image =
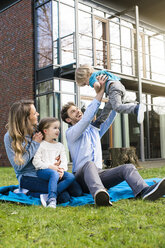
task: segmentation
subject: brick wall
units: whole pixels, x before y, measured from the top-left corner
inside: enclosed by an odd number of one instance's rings
[[[6,155],[4,146],[3,142],[3,138],[6,131],[5,126],[7,122],[9,108],[14,101],[18,100],[23,99],[34,99],[34,61],[33,22],[33,10],[32,1],[28,0],[22,0],[16,4],[11,7],[0,13],[0,28],[2,35],[0,38],[0,131],[0,166],[8,166],[10,165]]]

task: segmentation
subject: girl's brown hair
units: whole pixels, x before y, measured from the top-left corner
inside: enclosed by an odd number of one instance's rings
[[[39,123],[38,130],[43,134],[43,138],[45,138],[44,129],[48,129],[52,123],[56,122],[60,122],[57,118],[53,117],[48,117],[41,119],[41,121]]]

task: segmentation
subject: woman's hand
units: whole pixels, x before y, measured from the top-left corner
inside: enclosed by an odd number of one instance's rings
[[[32,138],[32,140],[37,141],[35,142],[41,143],[41,142],[43,138],[43,136],[41,132],[37,132],[39,133],[35,133]]]
[[[63,177],[64,173],[64,169],[62,168],[58,168],[59,178],[61,179]]]
[[[49,167],[47,168],[57,171],[59,174],[59,179],[61,179],[63,177],[64,173],[64,169],[59,167],[60,166],[58,166],[54,164],[53,165],[49,165]]]
[[[59,167],[53,164],[54,165],[49,165],[48,168],[54,170],[58,172]]]
[[[55,166],[59,166],[61,163],[60,154],[59,156],[55,158],[56,162],[54,164]]]

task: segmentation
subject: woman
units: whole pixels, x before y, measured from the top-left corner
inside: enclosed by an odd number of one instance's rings
[[[11,107],[9,113],[9,117],[7,126],[8,130],[4,137],[4,142],[7,155],[9,160],[15,171],[19,184],[20,189],[23,188],[29,190],[28,195],[38,197],[44,193],[48,193],[48,181],[41,179],[37,177],[36,170],[32,163],[32,159],[39,147],[42,140],[43,136],[41,132],[36,132],[37,128],[38,119],[39,113],[36,111],[33,100],[21,100],[14,103]],[[78,196],[82,194],[81,188],[77,186],[77,181],[76,186],[72,184],[69,192],[65,191],[59,195],[58,200],[59,203],[65,202],[71,199],[69,193],[74,196]],[[60,164],[60,160],[58,160],[56,165],[58,166]]]

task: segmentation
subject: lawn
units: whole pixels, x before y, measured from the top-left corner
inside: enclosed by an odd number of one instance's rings
[[[11,247],[26,248],[39,247],[43,248],[47,247],[54,248],[58,247],[77,248],[93,248],[97,247],[112,248],[124,247],[133,248],[159,248],[165,248],[165,197],[155,202],[150,202],[139,200],[122,200],[114,203],[112,207],[101,207],[99,208],[93,205],[90,205],[78,207],[58,207],[55,209],[50,209],[37,206],[26,206],[24,205],[0,201],[0,248]],[[12,168],[0,168],[0,186],[15,184],[17,184],[14,172]],[[153,169],[143,169],[139,170],[140,174],[145,178],[157,177],[162,178],[165,176],[165,167],[161,168]]]

